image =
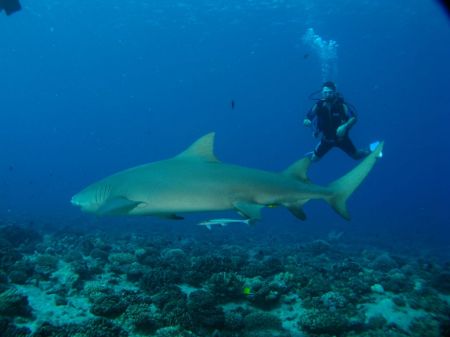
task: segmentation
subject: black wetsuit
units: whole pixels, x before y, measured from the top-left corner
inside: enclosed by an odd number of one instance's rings
[[[0,13],[3,9],[7,15],[11,15],[11,14],[20,10],[21,8],[21,4],[20,6],[19,0],[0,0]]]
[[[354,159],[362,159],[370,153],[369,151],[356,149],[347,132],[343,137],[337,137],[336,132],[339,126],[345,123],[351,118],[356,116],[354,112],[346,106],[342,98],[340,97],[336,97],[331,101],[319,100],[308,113],[306,118],[316,123],[316,128],[315,135],[318,136],[321,132],[322,136],[321,140],[314,150],[315,155],[319,158],[323,157],[331,148],[338,147]]]

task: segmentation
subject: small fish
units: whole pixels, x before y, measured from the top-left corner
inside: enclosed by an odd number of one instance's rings
[[[210,230],[212,225],[220,225],[224,227],[231,223],[244,223],[248,225],[249,224],[251,219],[232,219],[225,218],[221,218],[217,219],[213,219],[198,223],[199,226],[204,226]]]
[[[231,109],[234,109],[235,107],[235,101],[233,100],[231,100]]]
[[[243,295],[250,299],[254,298],[255,294],[254,293],[250,287],[244,287],[242,291]]]

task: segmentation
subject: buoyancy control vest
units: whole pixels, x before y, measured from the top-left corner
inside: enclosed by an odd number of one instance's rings
[[[324,100],[320,100],[316,103],[315,112],[317,120],[316,121],[316,131],[322,133],[325,138],[330,139],[336,139],[336,131],[338,127],[344,123],[349,120],[350,116],[348,115],[344,106],[344,101],[341,97],[337,97],[334,101],[330,102]]]

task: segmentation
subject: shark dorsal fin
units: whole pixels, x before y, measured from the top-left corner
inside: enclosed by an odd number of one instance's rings
[[[294,163],[285,170],[282,173],[286,175],[306,183],[309,183],[310,181],[307,175],[307,171],[311,163],[311,162],[310,158],[306,157],[304,158],[299,160]]]
[[[218,162],[218,160],[214,154],[214,139],[216,133],[212,132],[207,134],[200,138],[184,151],[177,156],[177,158],[201,159],[210,162]]]

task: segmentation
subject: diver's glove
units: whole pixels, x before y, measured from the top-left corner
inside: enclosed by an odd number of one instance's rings
[[[303,122],[304,126],[309,127],[310,127],[312,123],[311,120],[310,120],[306,118],[305,118]]]

